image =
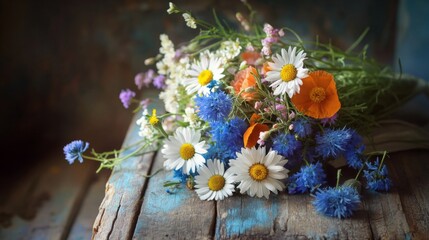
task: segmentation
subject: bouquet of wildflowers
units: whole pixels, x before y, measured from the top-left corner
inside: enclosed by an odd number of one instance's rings
[[[215,25],[193,17],[191,13],[180,9],[171,2],[167,13],[172,14],[182,14],[185,22],[191,28],[199,28],[199,34],[187,44],[177,48],[167,35],[160,35],[161,45],[158,56],[147,59],[145,63],[155,67],[137,75],[134,80],[139,90],[152,84],[160,90],[159,99],[163,100],[165,112],[161,109],[149,109],[150,99],[139,100],[134,91],[127,89],[120,92],[120,99],[126,109],[135,103],[142,114],[137,123],[140,127],[139,134],[142,138],[134,152],[122,157],[118,157],[121,150],[104,153],[92,152],[92,156],[84,155],[89,143],[75,140],[63,149],[70,164],[77,159],[82,162],[84,158],[100,161],[100,169],[104,167],[111,168],[128,157],[145,152],[159,149],[164,158],[164,170],[174,171],[174,178],[164,184],[168,192],[173,193],[183,184],[194,190],[201,200],[222,200],[238,193],[260,198],[284,192],[288,194],[313,194],[315,210],[325,215],[340,218],[350,217],[360,204],[360,186],[376,191],[388,191],[392,184],[385,164],[386,152],[370,152],[366,150],[361,134],[365,134],[405,99],[411,96],[409,91],[401,91],[404,81],[397,75],[367,57],[365,51],[354,53],[353,49],[357,43],[345,52],[330,45],[317,42],[305,42],[290,28],[275,28],[269,24],[259,25],[253,23],[254,10],[244,1],[249,10],[248,16],[239,12],[236,16],[242,30],[231,30],[214,15]],[[348,168],[354,169],[356,173],[350,180],[341,179],[341,169],[334,175],[334,181],[328,181],[328,170],[333,168],[329,163],[341,159]]]

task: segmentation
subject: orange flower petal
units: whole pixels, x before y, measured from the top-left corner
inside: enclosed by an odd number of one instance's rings
[[[250,125],[252,125],[256,123],[261,117],[261,116],[255,113],[253,113],[249,121]]]
[[[255,65],[256,61],[261,57],[260,53],[253,51],[247,51],[241,54],[242,59],[246,61],[248,65]]]
[[[268,63],[269,62],[264,62],[266,63],[263,63],[262,69],[262,73],[265,74],[270,71],[271,71],[271,69]]]
[[[308,116],[318,119],[331,117],[341,108],[341,104],[338,97],[336,86],[333,76],[329,73],[324,71],[314,71],[316,72],[311,72],[307,78],[303,79],[303,84],[300,89],[300,93],[294,95],[291,99],[297,110]],[[324,100],[316,102],[310,97],[312,90],[317,87],[323,89],[325,96]]]
[[[240,93],[241,92],[240,96],[247,101],[255,100],[258,96],[256,92],[245,92],[246,89],[250,87],[256,88],[257,87],[256,82],[256,78],[254,77],[258,75],[257,71],[254,67],[250,66],[240,71],[236,74],[234,79],[231,84],[233,87],[236,94]]]
[[[244,146],[247,148],[251,148],[255,146],[259,138],[259,134],[262,132],[270,130],[269,129],[269,127],[267,125],[263,124],[256,123],[256,124],[251,125],[246,131],[243,136],[243,138]]]

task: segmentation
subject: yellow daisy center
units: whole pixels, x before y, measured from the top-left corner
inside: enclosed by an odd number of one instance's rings
[[[325,100],[326,96],[326,92],[324,88],[320,87],[314,87],[310,92],[310,100],[316,103],[319,103]]]
[[[287,64],[282,67],[280,74],[281,79],[285,82],[288,82],[295,79],[297,74],[297,70],[293,64]]]
[[[211,191],[218,191],[222,189],[224,187],[225,183],[225,178],[223,176],[219,175],[214,175],[210,177],[208,181],[208,186]]]
[[[253,180],[257,181],[261,181],[267,178],[268,176],[268,170],[266,166],[262,164],[258,163],[256,163],[251,166],[249,170],[249,174]]]
[[[198,81],[201,86],[204,86],[210,83],[213,79],[213,75],[212,71],[208,70],[205,70],[201,71],[201,72],[198,77]]]
[[[189,143],[184,143],[180,148],[180,157],[185,160],[188,160],[192,158],[195,154],[195,149],[193,145]]]
[[[156,115],[156,109],[153,109],[152,116],[150,116],[149,121],[149,122],[152,126],[158,123],[159,121],[159,120]]]

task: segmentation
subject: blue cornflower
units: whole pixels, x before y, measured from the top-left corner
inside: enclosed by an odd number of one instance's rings
[[[202,156],[206,159],[219,159],[224,165],[227,169],[229,166],[229,160],[237,158],[236,153],[241,151],[242,146],[243,148],[243,143],[241,142],[236,143],[226,144],[220,144],[216,143],[210,146],[207,153]]]
[[[207,96],[200,96],[195,99],[196,106],[200,109],[197,113],[198,116],[205,121],[209,122],[220,121],[224,121],[228,116],[232,109],[232,101],[230,97],[222,91],[215,91],[217,92],[212,92]]]
[[[173,173],[174,173],[173,177],[178,180],[182,183],[186,183],[189,176],[185,173],[183,173],[182,169],[178,169],[180,170],[174,170]]]
[[[344,128],[339,130],[327,129],[322,133],[316,134],[316,145],[315,150],[318,155],[324,157],[322,158],[336,157],[344,153],[347,147],[352,136],[352,132],[348,129]]]
[[[131,102],[131,101],[136,95],[136,93],[130,90],[131,89],[121,90],[119,97],[123,105],[126,109],[130,106]]]
[[[362,159],[363,157],[363,153],[365,149],[364,145],[361,145],[360,147],[356,149],[351,147],[348,147],[345,152],[344,155],[348,165],[349,166],[355,169],[359,169],[363,167],[363,163],[364,164]]]
[[[211,127],[210,134],[214,143],[210,147],[207,152],[204,156],[205,159],[218,159],[226,165],[224,166],[229,166],[229,159],[236,159],[236,152],[240,152],[243,145],[243,135],[249,125],[242,119],[236,117],[227,122],[212,122]]]
[[[379,161],[378,159],[373,163],[369,162],[365,162],[368,170],[364,170],[364,176],[367,182],[367,188],[374,191],[387,191],[391,189],[392,183],[391,179],[388,176],[388,171],[387,166],[383,164],[379,169]]]
[[[292,122],[294,131],[300,138],[304,138],[312,134],[312,128],[311,124],[308,120],[301,118]]]
[[[312,204],[317,212],[327,216],[341,218],[345,218],[350,217],[353,213],[358,207],[360,203],[360,197],[356,189],[352,187],[342,186],[343,187],[333,188],[319,189],[315,195],[315,199]]]
[[[318,163],[307,165],[302,167],[299,172],[296,173],[289,178],[289,182],[288,191],[290,194],[310,192],[314,190],[317,187],[325,183],[326,181],[326,175],[324,171],[320,162],[316,162]]]
[[[292,157],[296,152],[296,151],[302,147],[302,143],[296,139],[294,135],[281,133],[283,134],[279,134],[273,138],[273,144],[272,149],[276,151],[281,155],[287,158]]]
[[[359,169],[363,167],[364,164],[362,159],[363,157],[363,153],[365,149],[365,145],[363,144],[363,140],[361,136],[355,131],[351,129],[350,131],[351,133],[351,137],[344,153],[344,156],[349,166],[355,169]]]
[[[219,87],[220,84],[219,81],[215,80],[214,80],[210,81],[210,82],[207,86],[208,88],[213,89],[217,87]]]
[[[89,145],[89,143],[88,142],[84,142],[81,140],[75,140],[65,146],[63,149],[65,155],[65,159],[71,164],[77,159],[82,163],[83,161],[82,154],[88,149]]]
[[[245,120],[236,117],[226,122],[221,121],[219,122],[211,122],[211,128],[210,133],[212,137],[212,140],[218,144],[231,145],[238,144],[243,147],[243,135],[246,130],[248,125]]]

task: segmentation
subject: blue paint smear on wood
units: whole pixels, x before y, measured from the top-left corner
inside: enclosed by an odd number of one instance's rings
[[[228,215],[226,217],[224,224],[226,224],[226,236],[228,237],[241,235],[253,229],[267,229],[268,233],[273,227],[275,219],[278,215],[279,210],[278,201],[278,197],[271,197],[268,201],[267,199],[251,198],[247,196],[239,196],[242,198],[241,201],[239,199],[233,199],[235,200],[233,204],[235,206],[228,206],[230,207],[227,211]],[[241,206],[235,203],[239,203],[241,202]],[[221,235],[218,232],[217,236]],[[216,230],[219,231],[219,228]]]
[[[180,189],[173,194],[168,194],[162,186],[165,181],[172,181],[173,177],[171,172],[167,172],[169,173],[159,174],[159,177],[155,177],[151,178],[151,184],[158,187],[147,189],[152,192],[146,192],[144,201],[144,205],[145,213],[150,214],[158,214],[160,213],[167,214],[183,206],[187,199],[189,199],[192,193],[191,193],[185,189]]]

